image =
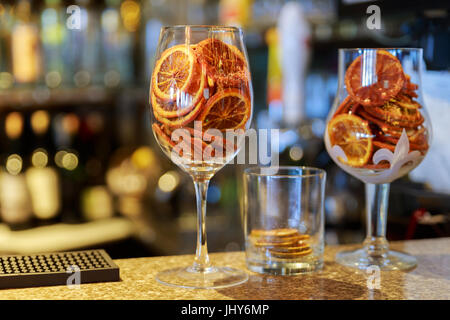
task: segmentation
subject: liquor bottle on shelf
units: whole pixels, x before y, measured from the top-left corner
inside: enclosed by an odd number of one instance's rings
[[[23,172],[26,166],[23,155],[26,148],[26,135],[24,131],[26,126],[23,115],[18,112],[11,112],[5,115],[2,133],[3,150],[8,150],[3,155],[2,164],[0,172],[0,212],[1,220],[13,229],[24,229],[32,226],[32,210],[30,197]]]
[[[58,172],[54,167],[51,160],[54,155],[54,149],[53,142],[51,138],[51,131],[50,127],[51,123],[48,111],[43,110],[39,110],[32,113],[30,117],[30,121],[33,135],[29,142],[33,149],[29,154],[30,165],[25,173],[27,183],[31,198],[31,201],[34,215],[39,224],[48,224],[58,221],[61,205],[60,185]]]
[[[64,65],[68,67],[68,75],[71,79],[70,83],[74,84],[77,87],[82,88],[94,85],[103,84],[103,77],[100,71],[100,20],[98,15],[98,11],[93,9],[93,2],[88,0],[75,0],[76,10],[68,17],[67,28],[67,40],[65,43],[63,51],[64,61]]]
[[[67,16],[65,11],[61,4],[61,0],[45,0],[45,6],[42,11],[40,16],[41,24],[41,39],[45,64],[45,82],[48,88],[56,88],[68,81],[63,58],[63,47],[67,37],[66,32],[66,25],[65,25]]]
[[[112,137],[109,136],[111,130],[105,130],[105,114],[100,111],[90,111],[82,117],[80,132],[80,136],[81,146],[79,150],[84,157],[81,160],[84,166],[86,178],[83,183],[80,197],[82,218],[87,221],[109,218],[113,216],[114,212],[112,196],[106,185],[105,174],[108,158],[110,153]]]
[[[138,70],[138,77],[143,84],[144,82],[146,86],[149,85],[149,80],[151,77],[152,68],[154,64],[155,55],[158,43],[159,32],[164,23],[163,16],[159,11],[161,9],[148,1],[143,3],[143,29],[138,40],[141,45],[140,49],[141,63],[144,67]]]
[[[251,14],[251,10],[252,0],[221,0],[219,3],[219,21],[224,25],[232,25],[242,27],[246,26],[250,24]]]
[[[66,223],[79,223],[81,219],[80,214],[79,195],[85,178],[84,169],[80,162],[80,155],[79,151],[80,141],[79,137],[80,123],[80,117],[75,112],[67,113],[60,112],[55,115],[52,122],[53,126],[53,137],[56,151],[54,158],[61,180],[62,205],[61,214],[61,220]]]
[[[105,0],[106,7],[102,12],[101,17],[102,39],[102,59],[104,67],[104,85],[108,88],[116,87],[121,84],[126,84],[132,81],[133,77],[133,37],[130,31],[135,29],[131,27],[125,28],[124,21],[129,24],[128,20],[130,15],[136,10],[131,3],[125,2],[125,5],[120,6],[121,0]]]
[[[32,2],[28,0],[20,0],[16,7],[16,19],[11,36],[12,62],[14,79],[17,83],[27,85],[39,83],[41,81],[42,69],[42,62],[40,48],[39,30],[38,26],[35,22],[34,16],[32,13]]]
[[[11,32],[14,20],[13,19],[13,8],[10,1],[3,1],[0,4],[0,90],[4,89],[8,89],[12,87],[14,83],[14,79],[12,73],[11,44]]]

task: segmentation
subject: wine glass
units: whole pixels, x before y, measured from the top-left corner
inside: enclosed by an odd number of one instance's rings
[[[338,263],[355,268],[366,269],[370,266],[377,266],[382,270],[403,270],[412,268],[417,265],[416,258],[405,253],[390,250],[386,237],[386,225],[390,182],[406,174],[420,164],[429,149],[431,140],[431,124],[426,112],[421,89],[422,49],[410,48],[364,49],[339,49],[339,81],[337,95],[327,121],[327,126],[324,137],[326,148],[331,157],[343,170],[364,182],[366,191],[367,233],[363,248],[353,251],[339,252],[336,257]]]
[[[241,28],[236,27],[182,25],[166,27],[161,29],[151,83],[150,93],[152,129],[156,139],[163,151],[171,160],[192,177],[195,186],[197,205],[197,243],[196,256],[192,266],[165,270],[157,275],[157,280],[162,283],[179,287],[194,288],[220,288],[240,284],[248,279],[247,272],[227,267],[217,267],[212,265],[209,259],[207,247],[205,222],[208,184],[213,175],[236,156],[242,146],[243,137],[251,122],[253,98],[249,66]]]

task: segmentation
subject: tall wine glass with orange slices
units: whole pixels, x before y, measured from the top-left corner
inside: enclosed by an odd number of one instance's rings
[[[162,27],[151,81],[150,98],[152,113],[152,128],[157,141],[166,155],[176,164],[191,176],[195,186],[197,202],[197,246],[195,259],[193,265],[166,270],[157,275],[157,280],[162,283],[175,286],[190,288],[220,288],[240,284],[248,279],[246,272],[228,267],[218,267],[211,264],[208,254],[205,227],[207,192],[209,182],[215,173],[233,159],[242,147],[243,137],[251,122],[253,97],[249,67],[241,29],[233,27],[205,26],[184,26]]]
[[[431,124],[426,112],[421,89],[422,49],[404,48],[390,48],[386,49],[339,49],[339,82],[337,95],[327,121],[327,126],[324,138],[327,150],[332,158],[343,170],[364,182],[366,186],[367,234],[362,249],[338,253],[336,257],[337,262],[354,268],[365,269],[371,266],[376,266],[383,270],[403,270],[413,268],[417,263],[415,258],[405,253],[390,250],[386,236],[386,226],[388,206],[389,187],[391,182],[413,170],[423,160],[430,146],[431,138]]]

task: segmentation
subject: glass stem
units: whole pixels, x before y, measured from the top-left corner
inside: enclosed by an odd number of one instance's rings
[[[209,180],[198,180],[194,178],[194,182],[196,194],[197,210],[197,242],[196,255],[193,267],[193,271],[198,272],[205,272],[211,268],[208,254],[206,234],[206,216],[207,194]]]
[[[386,227],[389,198],[389,193],[390,183],[384,184],[365,184],[366,198],[367,228],[367,234],[364,242],[364,246],[369,256],[375,258],[381,258],[385,256],[389,248],[388,242],[386,239]]]

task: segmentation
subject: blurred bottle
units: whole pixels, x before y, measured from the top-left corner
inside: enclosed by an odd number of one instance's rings
[[[56,152],[54,158],[61,180],[62,205],[61,220],[67,223],[79,223],[81,219],[79,198],[85,178],[84,168],[80,164],[80,154],[78,150],[81,144],[79,133],[80,131],[80,117],[74,112],[68,113],[59,113],[54,116],[52,121],[53,127],[53,136]]]
[[[24,84],[36,84],[41,80],[42,70],[42,64],[40,46],[39,29],[34,16],[32,13],[32,3],[28,0],[19,0],[16,7],[16,20],[12,31],[11,40],[12,56],[13,74],[17,83]]]
[[[32,155],[32,165],[27,169],[25,173],[28,189],[30,193],[32,207],[34,215],[37,219],[46,223],[55,222],[60,210],[60,191],[58,174],[55,168],[47,166],[49,158],[45,149],[37,148]]]
[[[278,31],[274,26],[266,32],[266,41],[268,48],[268,60],[267,83],[267,99],[269,111],[269,118],[272,123],[271,127],[280,127],[280,123],[282,119],[283,112],[282,97],[282,74],[281,65],[280,48]]]
[[[151,73],[153,67],[155,54],[157,47],[160,29],[163,25],[162,16],[159,12],[160,7],[154,5],[149,1],[143,3],[144,29],[140,36],[139,42],[142,44],[140,48],[141,52],[143,68],[141,68],[139,76],[143,83],[149,85],[150,81]]]
[[[136,24],[140,17],[140,9],[139,4],[133,1],[126,1],[121,4],[121,0],[106,0],[106,6],[101,15],[102,39],[102,59],[104,66],[104,85],[109,88],[117,87],[121,83],[125,84],[130,83],[133,79],[133,37],[132,33],[136,31],[138,26]]]
[[[60,186],[58,173],[53,164],[52,160],[54,156],[54,145],[51,136],[51,120],[49,112],[41,109],[31,113],[30,120],[33,137],[28,140],[33,149],[28,156],[31,163],[25,173],[27,183],[31,198],[31,201],[34,215],[40,223],[46,223],[56,222],[60,212],[61,204]]]
[[[62,5],[61,0],[45,0],[45,6],[41,13],[41,38],[45,63],[45,83],[50,88],[56,88],[68,81],[63,58],[63,49],[66,38],[66,27],[65,23],[67,15]]]
[[[109,218],[114,215],[114,211],[112,197],[106,185],[105,177],[106,165],[111,153],[111,146],[113,138],[110,134],[111,130],[107,130],[105,121],[105,114],[99,111],[91,111],[82,118],[80,129],[80,140],[82,144],[79,150],[81,164],[83,166],[86,177],[84,180],[80,197],[82,218],[88,221]]]
[[[252,0],[220,0],[219,5],[219,20],[221,24],[226,25],[242,27],[245,27],[251,24],[251,12]]]
[[[26,126],[25,119],[22,113],[16,112],[11,112],[6,115],[4,124],[5,140],[4,144],[6,148],[7,153],[0,171],[0,213],[2,221],[7,224],[13,229],[21,229],[30,227],[32,224],[32,210],[30,198],[25,177],[23,173],[26,166],[23,155],[26,149]]]
[[[74,5],[68,7],[71,14],[68,18],[66,25],[67,29],[67,40],[64,46],[64,63],[68,70],[68,74],[73,84],[80,89],[91,85],[103,85],[103,75],[100,68],[100,50],[101,46],[100,23],[99,11],[94,9],[94,4],[88,0],[76,0]]]
[[[283,121],[286,127],[297,127],[305,117],[305,81],[310,51],[309,43],[310,35],[310,27],[307,21],[300,3],[294,2],[288,2],[283,7],[280,14],[277,26],[280,38],[283,85],[282,93],[283,97]]]
[[[0,90],[4,89],[8,89],[12,87],[14,83],[14,79],[12,74],[11,43],[11,34],[14,21],[13,16],[13,8],[11,5],[10,1],[3,1],[0,4]]]

